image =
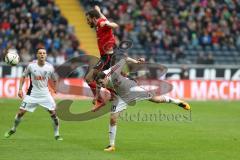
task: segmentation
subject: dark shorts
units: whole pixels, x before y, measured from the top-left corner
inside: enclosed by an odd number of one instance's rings
[[[102,56],[101,57],[100,59],[94,67],[94,69],[99,70],[97,71],[101,71],[109,69],[111,66],[111,60],[112,54],[106,54]]]

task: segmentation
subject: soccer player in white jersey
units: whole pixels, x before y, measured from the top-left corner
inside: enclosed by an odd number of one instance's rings
[[[27,111],[30,112],[34,112],[34,111],[37,107],[39,105],[45,108],[50,114],[51,118],[53,122],[54,131],[54,135],[56,140],[63,140],[63,139],[59,134],[59,122],[58,118],[56,114],[56,105],[54,100],[50,93],[48,86],[48,80],[52,80],[54,84],[53,88],[54,92],[56,92],[56,88],[55,90],[57,79],[54,72],[54,68],[50,63],[46,62],[46,60],[47,54],[45,49],[44,48],[40,48],[38,49],[37,50],[37,60],[32,61],[26,68],[24,72],[20,81],[18,96],[23,99],[22,103],[21,102],[20,108],[17,114],[16,115],[13,126],[9,131],[5,133],[5,137],[7,138],[9,137],[16,132],[17,127],[21,121],[22,118]],[[22,88],[26,77],[28,77],[29,75],[30,81],[30,85],[26,96],[23,98],[23,93]]]
[[[122,111],[126,109],[128,104],[135,101],[140,100],[148,100],[157,103],[172,103],[187,110],[191,110],[189,104],[181,100],[172,98],[168,96],[164,95],[158,96],[155,95],[149,91],[147,91],[139,86],[138,85],[134,80],[131,80],[126,77],[125,77],[120,74],[122,69],[126,62],[135,63],[142,63],[143,59],[136,60],[129,57],[125,57],[127,58],[121,60],[109,69],[99,73],[95,79],[98,85],[104,88],[109,87],[115,90],[116,94],[117,94],[116,97],[112,103],[111,116],[110,114],[109,136],[110,144],[103,150],[106,151],[115,151],[115,141],[117,125],[116,126],[117,120],[117,119]]]

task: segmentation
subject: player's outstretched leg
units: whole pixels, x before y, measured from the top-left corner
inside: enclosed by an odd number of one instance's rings
[[[59,120],[56,114],[56,111],[53,110],[53,111],[48,110],[51,116],[52,121],[53,121],[54,135],[56,140],[61,141],[64,139],[60,136],[59,131]]]
[[[85,79],[91,90],[94,96],[93,102],[94,106],[91,108],[93,108],[92,111],[96,111],[100,108],[105,105],[104,101],[101,96],[100,94],[100,90],[97,89],[97,85],[95,81],[94,82],[94,78],[98,72],[99,71],[95,69],[91,69],[87,74],[85,77]],[[97,96],[98,94],[98,98]]]
[[[186,110],[190,110],[191,108],[189,104],[188,103],[178,99],[175,99],[165,95],[161,96],[157,96],[151,97],[153,98],[149,100],[156,103],[172,103],[177,105],[182,108]]]
[[[18,113],[16,115],[14,121],[13,127],[3,135],[5,136],[3,137],[8,138],[16,132],[17,127],[20,123],[22,118],[26,112],[25,110],[20,109]]]
[[[116,150],[115,145],[115,140],[117,128],[117,119],[120,113],[111,113],[110,119],[109,132],[109,142],[110,142],[108,146],[104,149],[104,151],[111,152]]]

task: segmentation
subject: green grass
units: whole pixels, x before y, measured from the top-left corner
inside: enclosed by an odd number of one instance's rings
[[[192,110],[190,118],[189,112],[183,110],[173,105],[165,104],[158,105],[148,102],[141,102],[127,110],[128,115],[137,115],[138,111],[144,116],[137,120],[136,116],[134,121],[126,120],[126,118],[119,120],[117,138],[116,142],[117,148],[116,152],[112,153],[103,152],[103,148],[108,144],[108,122],[109,114],[103,116],[94,120],[82,122],[69,122],[61,121],[61,131],[64,141],[58,142],[54,140],[51,122],[48,113],[39,107],[34,113],[28,113],[20,125],[15,135],[8,139],[3,138],[4,133],[12,126],[13,119],[20,103],[18,100],[14,100],[0,99],[0,134],[2,138],[0,138],[0,160],[5,160],[9,159],[14,160],[48,160],[52,159],[61,160],[152,160],[226,160],[235,160],[240,159],[239,149],[240,143],[240,102],[226,102],[222,101],[216,102],[191,102]],[[148,121],[143,117],[155,113],[159,112],[169,115],[181,115],[189,118],[183,121],[169,120],[159,120],[150,121],[148,116]],[[82,112],[91,106],[89,101],[76,101],[73,105],[72,111],[77,112]]]

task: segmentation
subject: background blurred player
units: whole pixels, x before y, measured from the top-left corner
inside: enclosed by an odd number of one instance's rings
[[[34,111],[37,107],[39,105],[45,108],[50,114],[51,118],[53,122],[54,131],[54,135],[56,140],[63,140],[63,139],[59,134],[59,121],[57,117],[55,109],[56,109],[56,105],[54,100],[50,93],[48,86],[48,80],[52,80],[54,85],[53,86],[54,91],[56,92],[56,88],[55,90],[57,79],[54,72],[54,67],[46,61],[47,54],[45,49],[44,48],[40,48],[38,49],[37,50],[37,60],[35,60],[28,65],[23,73],[20,83],[18,95],[21,98],[23,98],[23,93],[22,88],[26,77],[29,76],[30,80],[30,85],[27,94],[24,98],[22,102],[18,113],[17,113],[15,118],[13,127],[9,131],[5,133],[5,137],[7,138],[9,137],[16,132],[16,129],[25,113],[28,111],[30,112],[34,112]]]
[[[96,90],[96,83],[94,82],[94,78],[98,72],[110,68],[110,64],[112,55],[114,51],[113,50],[116,45],[116,41],[112,29],[118,28],[118,24],[117,24],[113,22],[109,22],[106,17],[102,14],[99,7],[95,6],[96,7],[92,10],[91,10],[86,13],[87,19],[87,21],[91,28],[95,27],[96,31],[98,47],[100,52],[100,59],[94,67],[90,69],[86,76],[85,77],[86,81],[90,87],[94,95],[94,99],[93,102],[95,105],[94,110],[103,105],[103,101],[102,99],[99,95]]]
[[[129,104],[138,100],[142,100],[147,99],[155,103],[172,103],[177,105],[187,110],[190,110],[190,105],[185,102],[181,100],[172,98],[168,96],[163,95],[159,96],[155,96],[154,94],[149,91],[147,91],[139,86],[138,85],[135,81],[121,75],[121,73],[122,69],[126,62],[126,61],[132,63],[141,63],[142,61],[141,59],[137,60],[133,59],[129,57],[125,57],[127,58],[121,60],[109,69],[104,71],[100,73],[96,76],[96,80],[97,84],[104,88],[109,87],[110,87],[115,90],[116,94],[117,94],[116,97],[112,103],[111,115],[110,116],[109,135],[110,143],[105,150],[106,151],[114,151],[115,149],[115,141],[117,125],[116,126],[117,120],[117,119],[122,111],[126,109],[128,104]]]

